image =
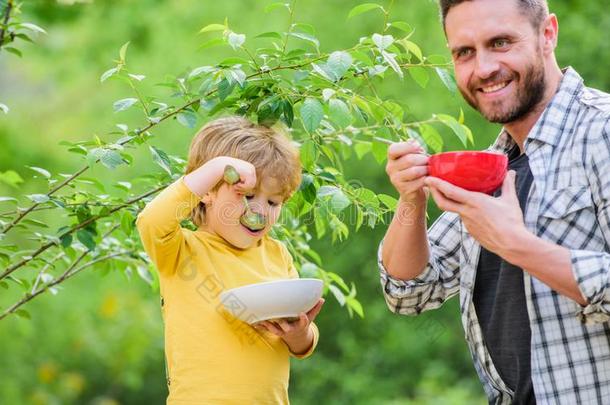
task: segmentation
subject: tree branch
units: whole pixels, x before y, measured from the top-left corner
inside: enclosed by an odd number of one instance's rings
[[[13,6],[13,0],[8,0],[8,1],[3,18],[2,26],[0,29],[0,49],[2,48],[4,41],[5,36],[8,28],[8,24]]]
[[[75,267],[93,250],[87,249],[63,272],[61,276],[47,284],[43,285],[40,289],[36,290],[34,286],[31,293],[27,293],[18,301],[6,310],[0,315],[0,320],[13,313],[20,307],[46,291],[68,279],[88,267],[90,267],[104,260],[112,259],[112,258],[133,253],[133,251],[116,252],[93,260],[82,266],[77,268]],[[106,238],[119,227],[119,225],[115,225],[104,234],[102,238]]]
[[[77,268],[71,272],[64,272],[62,276],[50,283],[45,285],[32,294],[26,294],[23,298],[6,310],[0,315],[0,320],[14,312],[20,307],[56,285],[59,284],[75,275],[81,271],[98,263],[107,260],[117,257],[131,254],[135,251],[123,251],[121,252],[117,252],[104,256],[95,259]]]
[[[132,199],[114,208],[104,215],[95,215],[69,229],[60,235],[59,238],[60,238],[73,233],[102,218],[107,217],[119,210],[143,199],[151,195],[156,193],[169,185],[165,184],[146,193]],[[7,277],[16,270],[34,259],[49,248],[57,244],[54,242],[49,242],[39,247],[34,253],[33,253],[22,260],[8,267],[0,276],[0,281]]]

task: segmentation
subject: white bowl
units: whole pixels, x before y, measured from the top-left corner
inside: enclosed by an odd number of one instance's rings
[[[265,320],[281,318],[291,318],[298,317],[301,312],[306,312],[315,306],[322,294],[323,283],[320,279],[306,278],[302,279],[289,279],[258,283],[235,288],[222,292],[220,296],[221,302],[229,313],[245,322],[251,324]]]

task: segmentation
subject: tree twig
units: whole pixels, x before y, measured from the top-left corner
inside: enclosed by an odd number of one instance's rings
[[[6,310],[0,315],[0,320],[14,312],[20,307],[56,285],[59,284],[75,275],[85,269],[103,261],[112,259],[120,256],[132,254],[135,251],[121,251],[97,258],[81,266],[70,272],[66,271],[61,276],[50,283],[45,285],[32,294],[28,293],[21,299]]]
[[[95,215],[67,230],[58,237],[61,238],[75,232],[100,219],[109,216],[119,210],[143,199],[151,195],[156,193],[167,186],[169,184],[165,184],[130,200],[114,208],[104,215]],[[53,241],[41,246],[35,251],[22,260],[8,267],[0,276],[0,280],[3,280],[16,270],[30,262],[49,248],[57,244]]]
[[[8,0],[3,18],[2,27],[0,27],[0,49],[2,48],[4,41],[5,36],[8,29],[8,24],[13,6],[13,0]]]

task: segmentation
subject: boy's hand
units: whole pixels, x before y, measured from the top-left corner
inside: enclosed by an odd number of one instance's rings
[[[306,352],[312,345],[314,336],[310,326],[320,311],[325,301],[322,297],[313,308],[306,313],[300,313],[297,321],[291,322],[285,319],[274,321],[263,321],[254,325],[255,329],[266,330],[282,338],[288,346],[293,354],[301,354]]]
[[[233,185],[238,193],[244,193],[255,188],[257,180],[256,171],[256,167],[249,162],[240,159],[224,156],[213,159],[214,164],[218,166],[220,173],[224,173],[226,166],[230,165],[236,170],[240,177],[239,181],[234,184]]]

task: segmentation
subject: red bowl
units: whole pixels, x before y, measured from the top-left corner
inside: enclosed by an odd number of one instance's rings
[[[430,156],[428,162],[428,171],[430,176],[437,177],[442,179],[467,190],[480,192],[491,194],[500,187],[507,173],[508,159],[506,155],[500,153],[475,151],[458,151],[441,153]]]

